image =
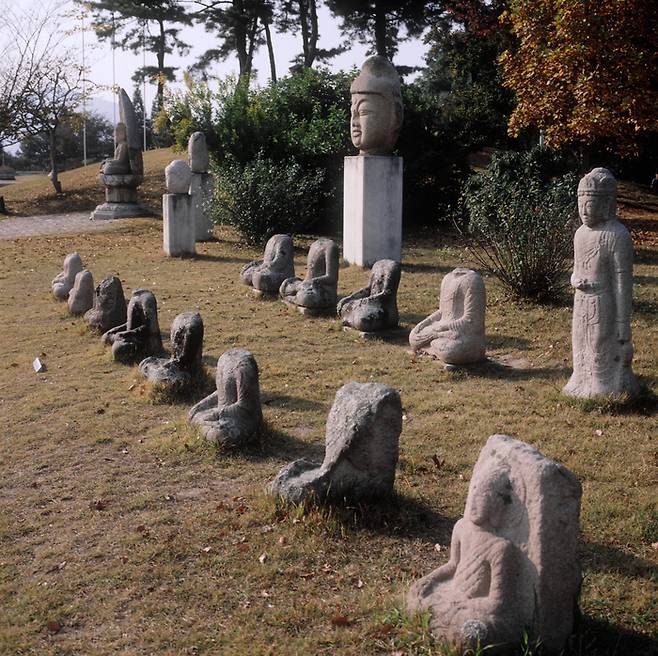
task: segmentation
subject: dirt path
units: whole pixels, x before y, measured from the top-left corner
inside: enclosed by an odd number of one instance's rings
[[[81,233],[102,231],[130,219],[122,219],[95,221],[89,219],[90,211],[61,214],[41,216],[31,216],[10,218],[0,221],[0,239],[13,239],[21,237],[69,233]]]

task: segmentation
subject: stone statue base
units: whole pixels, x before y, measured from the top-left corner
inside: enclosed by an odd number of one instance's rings
[[[343,259],[349,263],[369,267],[379,260],[386,259],[401,262],[402,214],[402,187],[403,158],[390,156],[353,156],[344,158]]]
[[[115,174],[107,175],[100,172],[99,179],[105,187],[106,202],[97,206],[89,218],[96,220],[105,220],[141,217],[150,213],[137,203],[138,198],[137,189],[144,177],[130,174]]]
[[[321,307],[308,307],[300,306],[294,303],[284,301],[287,307],[296,310],[304,316],[313,317],[320,317],[335,316],[336,311],[335,306]]]
[[[195,256],[195,226],[193,222],[192,197],[188,194],[163,194],[163,248],[166,255],[176,257]]]
[[[210,173],[201,173],[193,172],[190,188],[190,194],[192,197],[192,208],[193,220],[195,227],[195,241],[207,241],[212,238],[214,225],[209,216],[209,211],[208,206],[212,198],[214,184],[213,179]]]

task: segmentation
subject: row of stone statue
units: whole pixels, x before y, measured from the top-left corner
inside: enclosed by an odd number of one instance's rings
[[[464,518],[454,526],[449,562],[413,584],[407,596],[409,610],[430,610],[432,633],[467,647],[495,645],[499,648],[516,644],[524,631],[541,640],[547,653],[559,654],[571,634],[581,576],[576,553],[581,489],[572,473],[525,444],[505,435],[492,436],[482,451],[472,475]],[[269,485],[270,493],[294,503],[382,500],[393,493],[402,427],[402,406],[399,392],[385,384],[350,382],[338,390],[327,420],[325,454],[322,463],[301,459],[284,466]],[[157,357],[162,349],[155,296],[147,290],[135,290],[126,308],[120,281],[110,276],[97,287],[93,307],[85,316],[91,325],[102,330],[122,318],[118,309],[123,308],[125,323],[108,328],[102,339],[111,345],[115,359],[130,360],[146,355],[139,365],[141,373],[154,383],[186,386],[202,375],[203,323],[198,312],[177,315],[171,326],[171,358]],[[239,348],[226,351],[217,362],[215,391],[192,407],[187,416],[211,442],[234,447],[246,446],[260,435],[263,422],[258,366],[251,352]],[[65,261],[65,270],[52,283],[56,298],[64,298],[66,287],[72,292],[84,271],[78,254],[70,254]]]

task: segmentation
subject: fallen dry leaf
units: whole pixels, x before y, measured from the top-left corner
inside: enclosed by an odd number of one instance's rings
[[[332,625],[339,627],[345,627],[351,624],[350,620],[344,615],[335,615],[331,621]]]
[[[52,633],[57,633],[62,629],[62,625],[58,622],[53,620],[51,620],[47,622],[47,626],[48,630]]]

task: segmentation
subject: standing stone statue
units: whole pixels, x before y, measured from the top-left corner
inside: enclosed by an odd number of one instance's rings
[[[401,268],[399,263],[392,260],[379,260],[373,265],[368,286],[339,301],[337,308],[337,312],[343,324],[365,333],[375,333],[394,329],[398,326],[399,316],[397,305],[397,292],[401,275]]]
[[[278,294],[280,286],[287,278],[294,277],[294,252],[293,241],[290,235],[284,234],[278,234],[271,237],[266,244],[263,260],[255,260],[250,262],[243,267],[240,274],[241,280],[244,284],[251,286],[257,295],[270,294]]]
[[[616,180],[606,168],[595,168],[581,179],[578,189],[578,209],[583,225],[576,231],[574,239],[574,269],[570,282],[575,289],[572,328],[573,373],[563,391],[566,395],[581,398],[635,396],[640,392],[640,386],[631,368],[633,353],[630,324],[632,307],[633,275],[633,244],[628,230],[616,219]]]
[[[192,175],[189,165],[184,160],[173,160],[165,169],[165,176],[167,193],[163,194],[163,248],[165,253],[170,256],[187,257],[195,255],[195,227],[192,206],[192,197],[189,192]]]
[[[402,184],[403,159],[391,156],[404,118],[399,75],[391,63],[382,56],[374,56],[365,61],[360,73],[351,85],[351,136],[353,144],[359,151],[359,156],[344,159],[344,179],[343,258],[350,263],[366,267],[381,259],[401,260]]]
[[[76,252],[66,255],[64,260],[63,271],[58,274],[52,281],[52,292],[55,298],[62,301],[66,301],[75,282],[76,275],[84,269],[80,255]]]
[[[281,297],[287,304],[297,307],[300,312],[305,315],[334,314],[337,301],[337,288],[339,269],[339,259],[338,246],[331,239],[321,238],[311,244],[308,255],[306,274],[304,280],[294,277],[284,280],[279,291]]]
[[[115,327],[106,332],[102,338],[104,343],[112,346],[112,353],[115,360],[123,362],[129,362],[138,358],[162,352],[162,343],[158,320],[156,298],[149,290],[137,289],[133,293],[128,305],[126,323]]]
[[[578,543],[581,487],[575,476],[563,466],[547,458],[529,445],[504,435],[491,436],[480,454],[471,478],[464,517],[457,522],[453,530],[449,561],[412,585],[407,597],[407,606],[411,612],[431,610],[430,629],[435,636],[456,643],[463,649],[496,645],[495,653],[509,653],[521,640],[525,630],[532,641],[539,639],[545,654],[556,656],[562,653],[573,630],[581,581],[581,572],[578,560]]]
[[[111,329],[126,323],[127,315],[127,307],[120,279],[115,276],[108,276],[96,287],[92,309],[85,313],[84,318],[90,328],[104,334]]]
[[[102,164],[99,179],[105,187],[106,202],[98,206],[91,215],[91,219],[111,219],[143,216],[146,212],[138,203],[137,189],[143,181],[144,174],[142,153],[141,132],[132,103],[125,90],[119,89],[119,100],[120,120],[115,129],[116,148],[114,158],[105,160]]]
[[[484,282],[480,274],[470,269],[458,268],[445,276],[441,284],[439,303],[439,309],[421,322],[410,332],[409,341],[414,350],[423,352],[436,357],[448,365],[459,365],[481,361],[485,358],[485,323],[486,295]]]
[[[74,285],[69,294],[68,301],[69,312],[73,315],[82,315],[92,308],[94,300],[94,283],[92,273],[87,270],[83,270],[76,275]]]
[[[140,373],[152,383],[166,387],[175,388],[182,392],[189,392],[203,374],[202,358],[204,327],[202,319],[199,313],[188,312],[177,315],[172,323],[171,330],[171,342],[172,354],[170,359],[151,356],[141,361],[139,367]]]
[[[402,427],[402,410],[400,397],[397,391],[383,384],[350,382],[339,389],[327,421],[326,432],[326,448],[324,461],[320,464],[301,459],[293,462],[282,469],[271,484],[271,492],[293,503],[298,503],[308,499],[314,499],[319,501],[336,500],[380,499],[392,494],[399,451],[399,437]]]
[[[192,206],[193,222],[195,226],[195,241],[207,241],[212,237],[213,223],[209,215],[209,207],[213,193],[213,180],[211,175],[208,171],[209,167],[209,157],[205,134],[201,132],[195,132],[190,137],[188,143],[188,160],[192,175],[190,187],[190,194],[192,198]]]
[[[218,359],[216,377],[216,391],[192,407],[188,416],[190,422],[200,426],[205,438],[209,441],[231,447],[239,446],[247,443],[256,437],[262,422],[262,413],[259,386],[259,379],[257,363],[253,355],[245,349],[237,348],[226,352]]]

